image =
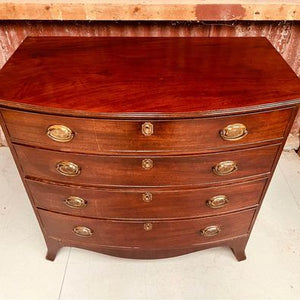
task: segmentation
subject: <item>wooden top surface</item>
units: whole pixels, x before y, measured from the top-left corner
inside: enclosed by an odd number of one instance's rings
[[[108,117],[124,115],[131,117],[146,116],[197,116],[215,114],[239,110],[246,106],[250,109],[278,106],[287,100],[295,104],[300,97],[300,81],[287,64],[266,39],[262,38],[103,38],[71,37],[37,37],[26,39],[17,50],[0,72],[0,105],[50,112]],[[60,111],[64,109],[73,111]]]
[[[300,0],[241,0],[237,1],[233,0],[50,0],[0,0],[0,19],[10,20],[14,19],[21,20],[203,20],[290,20],[300,20]]]

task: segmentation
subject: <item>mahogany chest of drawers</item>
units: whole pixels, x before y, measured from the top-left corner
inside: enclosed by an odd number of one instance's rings
[[[158,258],[174,256],[216,246],[229,246],[238,260],[245,259],[245,246],[298,108],[300,95],[299,79],[265,38],[113,38],[45,37],[26,39],[0,72],[0,102],[1,124],[45,238],[48,249],[47,258],[53,261],[60,247],[71,246],[88,249],[111,255],[133,258]]]

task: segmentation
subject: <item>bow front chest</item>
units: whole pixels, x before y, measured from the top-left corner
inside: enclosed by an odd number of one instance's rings
[[[47,259],[53,260],[61,246],[72,246],[127,258],[158,258],[175,256],[215,246],[229,246],[238,260],[245,259],[245,247],[284,144],[298,109],[300,94],[299,79],[265,38],[135,38],[31,37],[24,41],[0,72],[0,114],[2,126],[48,247]]]

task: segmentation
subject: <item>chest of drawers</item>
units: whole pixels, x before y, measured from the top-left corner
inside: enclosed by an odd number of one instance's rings
[[[72,246],[128,258],[156,258],[169,257],[217,246],[229,246],[238,260],[245,260],[245,247],[284,144],[298,109],[300,94],[299,80],[272,46],[263,38],[64,38],[27,38],[0,72],[0,101],[1,123],[48,247],[47,259],[54,260],[59,249],[64,246]]]

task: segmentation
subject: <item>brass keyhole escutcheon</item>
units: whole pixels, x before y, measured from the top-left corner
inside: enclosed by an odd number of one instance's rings
[[[87,201],[79,197],[75,196],[71,196],[64,200],[65,205],[71,208],[73,208],[78,209],[83,208],[87,206]]]
[[[236,124],[232,124],[228,125],[220,131],[220,135],[224,140],[231,141],[236,141],[241,139],[245,137],[248,133],[247,129],[245,125],[241,123],[234,123]]]
[[[212,237],[217,235],[221,232],[221,228],[220,227],[216,225],[211,225],[213,226],[208,226],[205,228],[201,230],[200,231],[201,234],[206,237]]]
[[[215,208],[221,208],[228,204],[228,198],[224,195],[218,195],[214,196],[205,202],[209,208],[217,209]]]
[[[143,193],[142,197],[143,201],[148,203],[152,201],[152,193],[148,192],[144,192],[146,193]]]
[[[153,167],[153,161],[150,159],[145,159],[142,161],[142,165],[143,169],[148,170],[152,169]]]
[[[149,231],[152,230],[153,226],[152,223],[148,222],[146,223],[144,223],[144,229],[145,231]]]
[[[59,142],[67,142],[71,141],[74,137],[74,133],[71,129],[66,126],[62,125],[52,125],[48,127],[47,132],[47,136],[53,140]]]
[[[93,234],[93,230],[85,226],[77,226],[73,228],[73,232],[77,235],[81,237],[91,237]]]
[[[216,166],[213,167],[213,172],[217,175],[222,176],[231,174],[237,171],[238,169],[236,162],[232,161],[221,161],[223,162],[219,162]]]
[[[154,132],[154,128],[153,124],[149,122],[144,122],[146,123],[142,124],[142,131],[143,135],[147,136],[151,136]]]
[[[65,161],[61,161],[57,163],[56,167],[57,173],[58,171],[61,175],[74,177],[79,175],[81,171],[81,168],[76,164],[71,162]]]

